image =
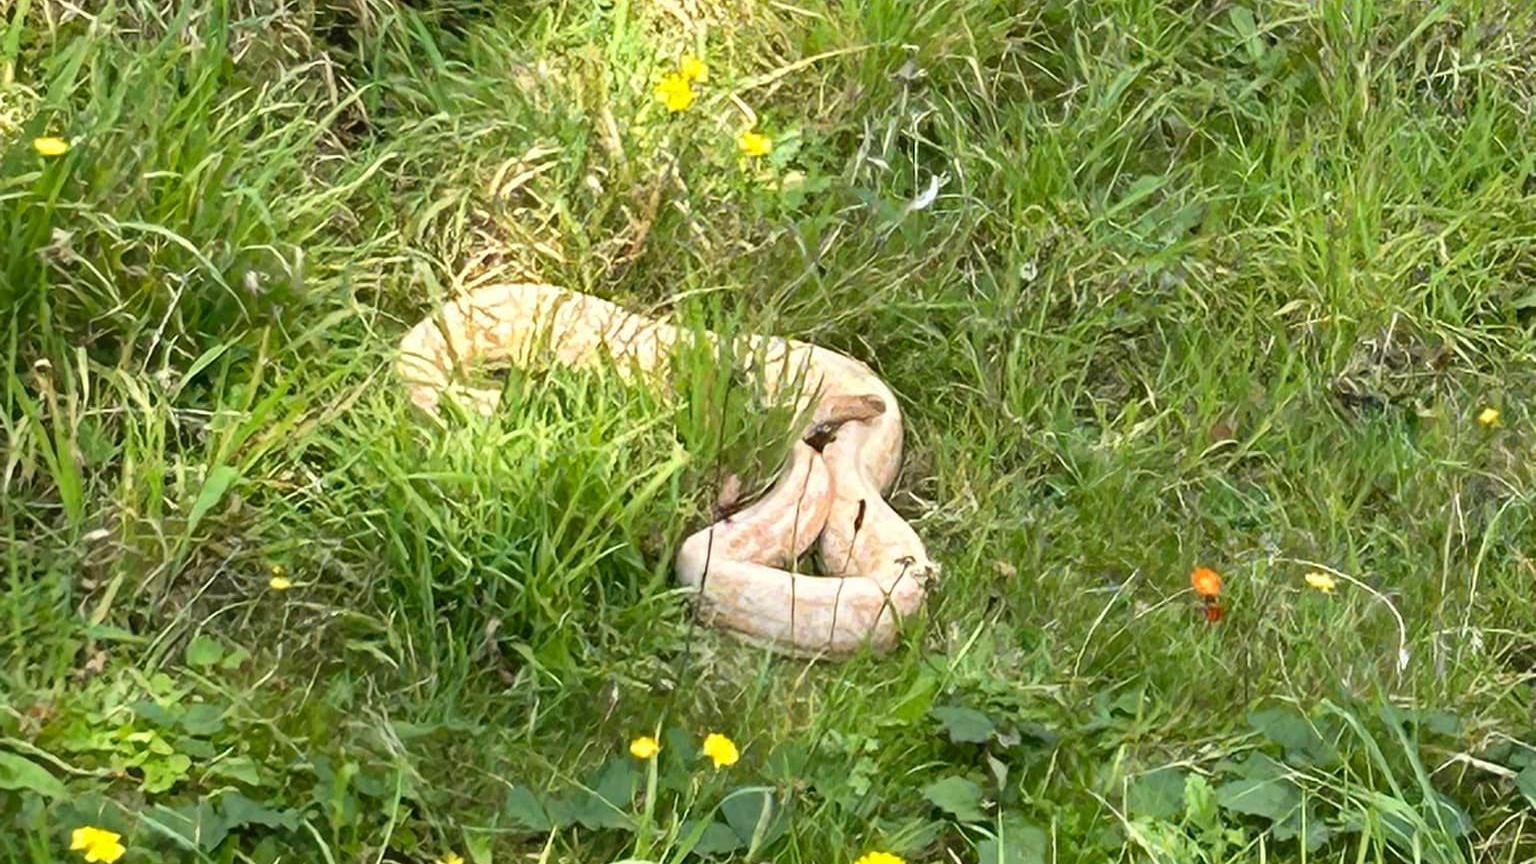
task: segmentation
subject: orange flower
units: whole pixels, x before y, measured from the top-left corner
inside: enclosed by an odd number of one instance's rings
[[[1198,567],[1191,572],[1191,585],[1198,594],[1204,597],[1211,598],[1218,597],[1221,591],[1222,581],[1220,575],[1210,568]]]

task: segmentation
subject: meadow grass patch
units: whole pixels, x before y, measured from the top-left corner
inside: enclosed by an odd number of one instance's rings
[[[21,0],[0,15],[0,579],[0,856],[16,861],[186,861],[831,861],[1464,862],[1528,860],[1536,775],[1531,715],[1532,363],[1536,236],[1535,15],[1510,0],[1171,2],[677,3],[126,2],[94,8]],[[488,371],[501,410],[432,424],[404,400],[389,365],[402,330],[458,290],[511,279],[542,279],[715,331],[772,333],[827,345],[867,361],[901,398],[909,437],[894,503],[944,565],[943,579],[895,652],[834,665],[778,660],[695,625],[669,571],[676,542],[701,523],[733,474],[750,493],[771,479],[795,422],[702,348],[678,354],[669,395],[593,370]],[[1195,567],[1221,575],[1210,604],[1190,590]]]

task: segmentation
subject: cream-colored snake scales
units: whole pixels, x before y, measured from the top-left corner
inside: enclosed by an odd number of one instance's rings
[[[914,530],[883,498],[898,471],[903,435],[902,417],[893,393],[865,364],[822,347],[774,337],[747,336],[736,347],[768,397],[793,395],[810,422],[775,484],[762,498],[686,538],[675,558],[679,582],[702,593],[702,620],[752,642],[797,655],[846,655],[867,644],[879,652],[895,644],[901,619],[917,611],[938,569]],[[415,404],[434,414],[444,395],[464,399],[485,414],[494,409],[500,391],[471,388],[454,382],[454,372],[485,362],[511,363],[525,368],[544,358],[576,368],[612,361],[615,370],[663,379],[680,332],[672,325],[636,314],[602,299],[550,285],[525,283],[479,287],[413,327],[401,341],[398,369]],[[822,576],[793,573],[790,569],[816,543]]]

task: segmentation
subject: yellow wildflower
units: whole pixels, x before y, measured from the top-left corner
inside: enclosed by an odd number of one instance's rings
[[[125,854],[125,848],[121,843],[119,834],[92,826],[75,828],[71,835],[71,850],[82,852],[85,862],[104,862],[108,864],[116,861]]]
[[[670,112],[677,113],[685,110],[693,104],[695,96],[690,79],[679,73],[670,73],[662,77],[655,89],[655,94],[658,100],[664,104]]]
[[[1483,409],[1477,417],[1477,422],[1484,426],[1492,426],[1498,423],[1501,415],[1498,409],[1490,406]]]
[[[70,144],[65,140],[58,137],[47,136],[34,139],[33,144],[36,151],[44,157],[54,157],[64,155],[70,148]]]
[[[739,759],[739,752],[735,743],[727,736],[717,733],[711,733],[704,739],[702,752],[704,756],[712,760],[717,770],[735,764]]]
[[[464,864],[464,859],[454,852],[449,851],[435,861],[435,864]]]
[[[1331,593],[1335,590],[1337,583],[1335,579],[1329,574],[1319,571],[1314,571],[1309,573],[1304,577],[1307,584],[1311,587],[1323,593]]]
[[[772,148],[772,138],[751,130],[741,132],[737,139],[738,148],[745,156],[756,158],[768,155]]]
[[[658,742],[650,736],[640,736],[631,741],[628,751],[636,758],[644,760],[650,759],[656,756],[660,749]]]
[[[905,864],[904,860],[898,856],[890,853],[884,852],[873,851],[864,855],[857,860],[854,864]]]
[[[293,587],[293,581],[285,575],[285,569],[280,567],[274,567],[272,570],[272,575],[269,581],[269,588],[276,591],[284,591]]]
[[[679,64],[679,74],[689,81],[696,81],[703,82],[708,80],[708,67],[702,60],[695,56],[689,54],[682,57]]]

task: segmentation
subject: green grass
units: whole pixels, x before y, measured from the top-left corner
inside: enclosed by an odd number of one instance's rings
[[[839,3],[432,2],[69,4],[21,0],[0,11],[0,579],[0,859],[70,861],[69,831],[87,823],[120,831],[131,861],[430,861],[451,850],[471,861],[746,860],[846,864],[875,849],[916,862],[1521,862],[1536,856],[1536,631],[1531,614],[1536,372],[1536,13],[1517,0],[1332,0]],[[695,626],[668,570],[675,544],[701,524],[727,472],[760,489],[783,457],[792,421],[702,349],[680,352],[670,396],[598,372],[510,371],[498,415],[433,424],[413,411],[390,372],[391,350],[406,326],[465,286],[536,277],[715,330],[767,332],[814,341],[868,361],[904,400],[909,452],[893,500],[944,565],[944,579],[894,654],[819,665],[777,659]],[[651,86],[686,51],[711,65],[696,105],[670,117]],[[1223,620],[1209,625],[1187,586],[1197,564],[1224,574]],[[697,753],[706,731],[733,736],[743,759],[717,773]],[[749,111],[775,150],[753,163],[734,150]],[[661,759],[633,761],[626,742],[660,729]],[[66,156],[42,159],[30,142],[42,134],[71,139]],[[1314,569],[1338,574],[1331,596],[1306,587]],[[937,199],[909,207],[939,177]],[[276,567],[296,585],[267,588]]]

